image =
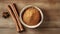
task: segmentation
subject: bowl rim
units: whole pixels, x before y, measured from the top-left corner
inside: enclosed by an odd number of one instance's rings
[[[39,26],[43,21],[43,14],[41,10],[41,9],[36,6],[31,5],[27,5],[29,6],[26,6],[21,10],[20,15],[20,20],[22,24],[26,27],[31,28],[35,28]],[[25,10],[30,7],[33,7],[37,9],[37,11],[38,9],[41,15],[41,19],[39,23],[35,25],[31,26],[24,23],[22,19],[22,14],[24,11]]]

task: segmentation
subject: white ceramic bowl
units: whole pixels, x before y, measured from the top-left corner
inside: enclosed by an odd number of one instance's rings
[[[29,6],[26,6],[21,10],[20,15],[20,20],[22,24],[26,27],[31,28],[35,28],[39,26],[43,21],[43,14],[41,10],[41,9],[38,8],[38,7],[31,5],[27,5]],[[41,18],[40,22],[36,25],[30,26],[24,23],[22,19],[22,15],[25,9],[29,8],[30,7],[35,7],[38,11],[39,9],[40,15],[41,13]]]

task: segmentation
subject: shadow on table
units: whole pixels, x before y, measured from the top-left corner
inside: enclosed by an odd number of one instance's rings
[[[50,20],[51,22],[48,11],[44,9],[41,9],[43,13],[43,19],[44,17],[42,24],[37,28],[48,28],[49,26]]]

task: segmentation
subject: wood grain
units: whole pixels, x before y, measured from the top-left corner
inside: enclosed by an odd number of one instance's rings
[[[2,17],[2,12],[4,12],[4,11],[9,11],[6,9],[6,7],[5,7],[7,4],[16,3],[18,11],[20,12],[23,7],[25,7],[26,5],[34,5],[42,9],[42,11],[44,15],[44,20],[43,23],[37,29],[30,29],[25,27],[26,28],[26,31],[23,32],[23,33],[20,34],[25,34],[25,33],[27,34],[30,33],[30,34],[60,34],[60,0],[14,0],[12,1],[12,0],[5,0],[3,1],[3,0],[0,0],[0,33],[2,33],[2,34],[8,34],[7,31],[12,34],[17,34],[15,29],[15,24],[13,23],[13,20],[11,19],[11,17],[9,17],[9,18],[5,19]],[[9,25],[7,26],[7,25]],[[13,28],[11,29],[11,28]],[[45,28],[46,28],[46,29]],[[14,29],[14,30],[13,29]],[[45,29],[45,30],[44,29]],[[6,32],[5,32],[6,31]]]

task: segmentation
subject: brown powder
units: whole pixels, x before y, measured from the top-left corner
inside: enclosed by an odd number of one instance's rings
[[[31,7],[27,9],[26,9],[23,14],[23,20],[26,24],[31,26],[34,25],[38,24],[41,18],[41,16],[39,12],[36,8],[32,7]]]

